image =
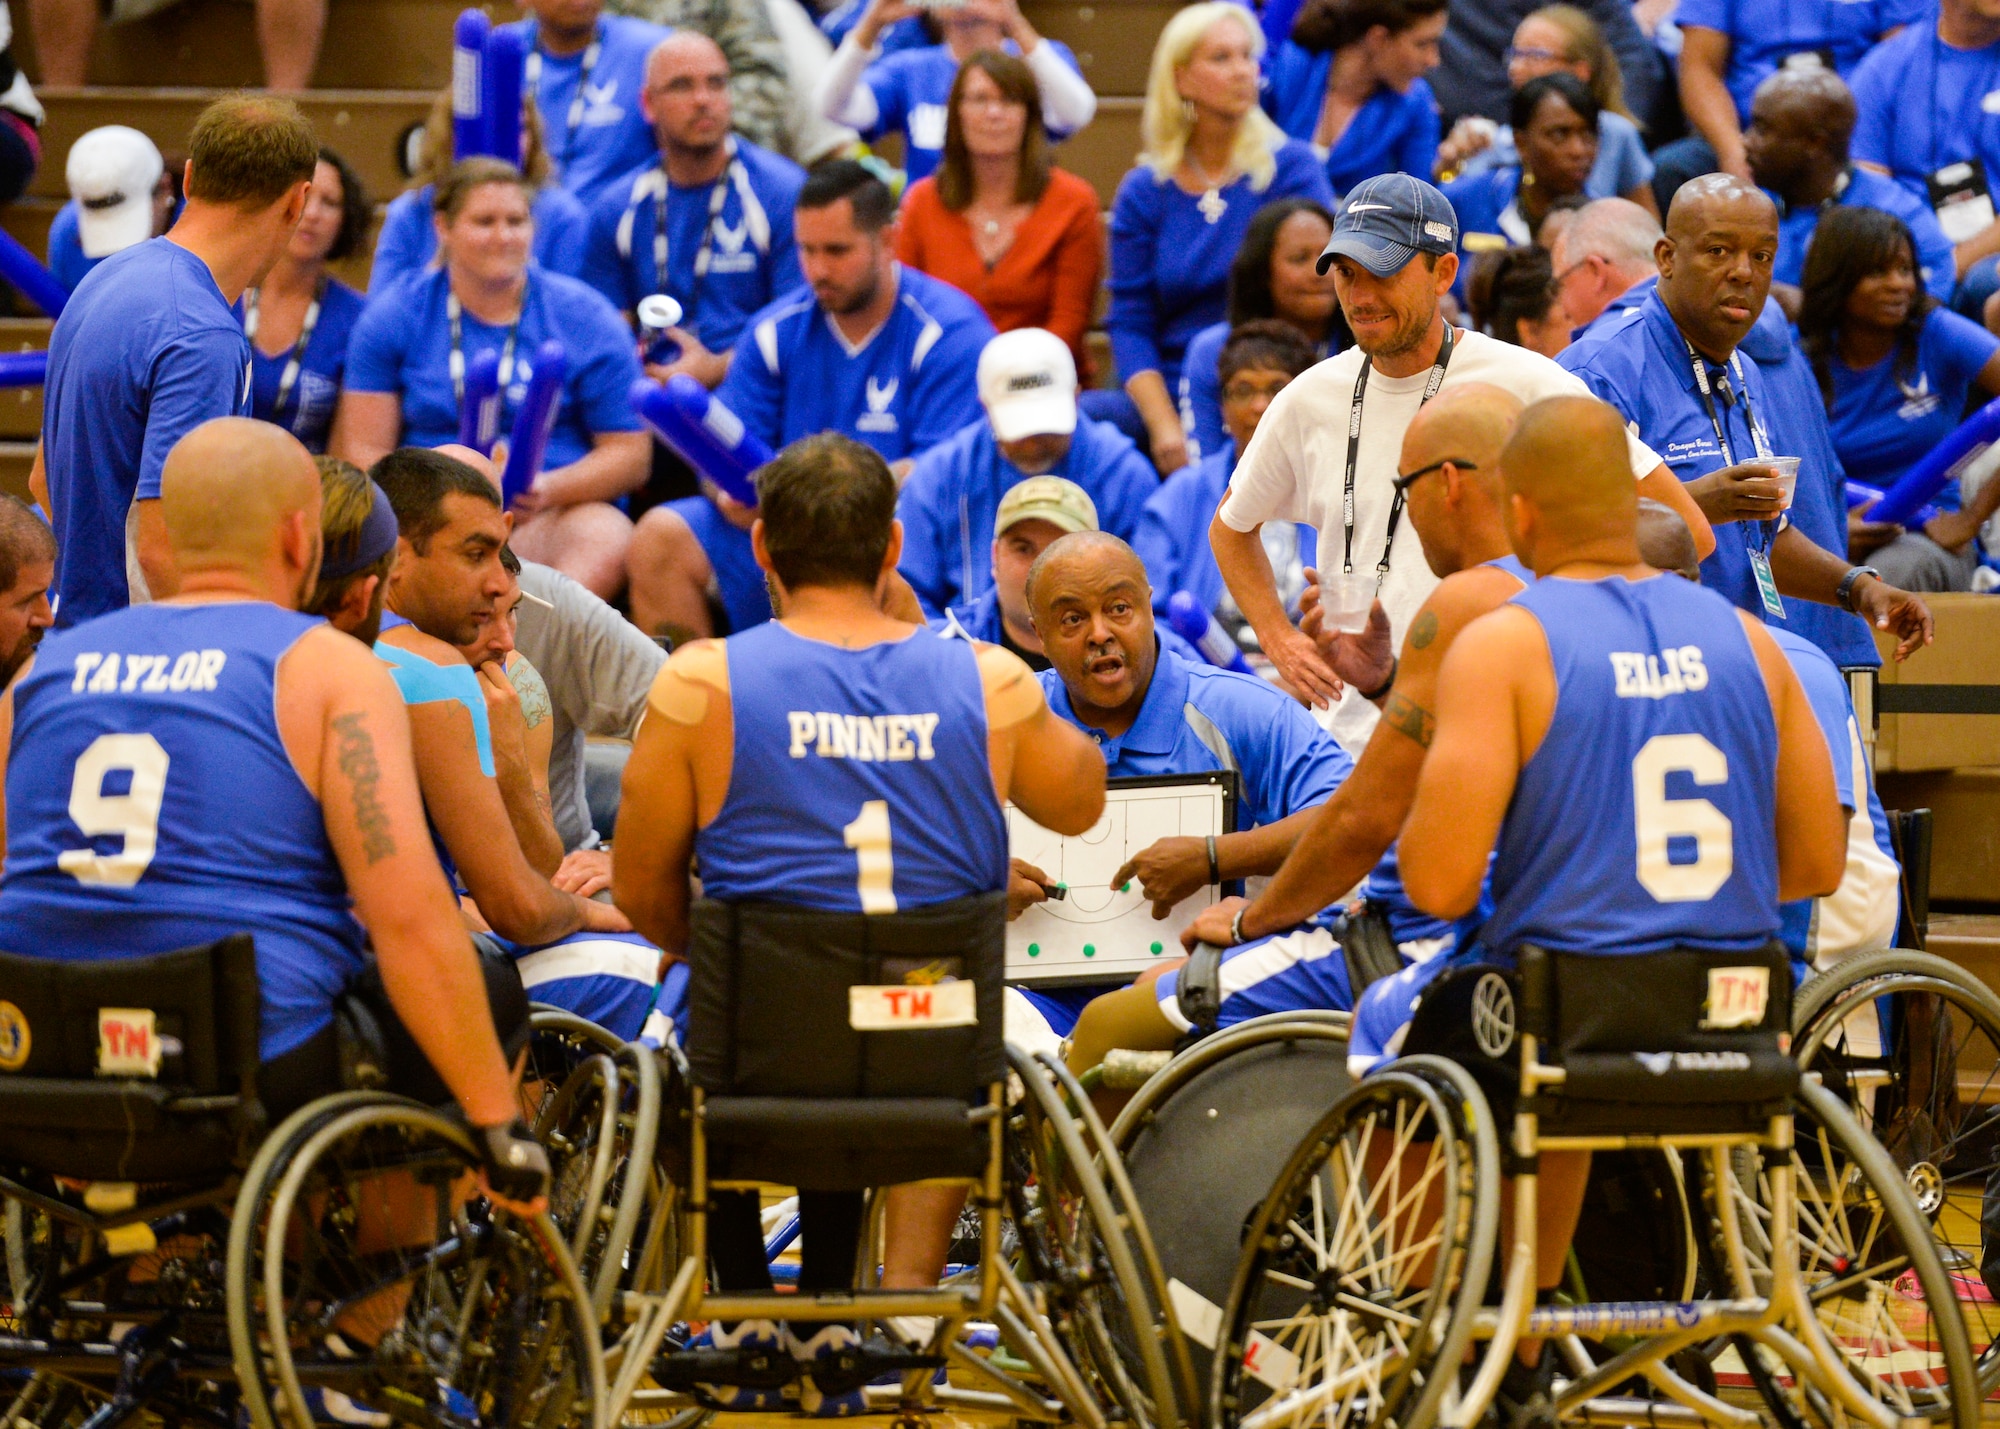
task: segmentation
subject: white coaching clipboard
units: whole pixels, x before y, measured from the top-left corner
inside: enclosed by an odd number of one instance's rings
[[[1007,805],[1010,855],[1025,860],[1067,887],[1067,896],[1034,905],[1008,926],[1006,968],[1008,981],[1035,985],[1131,978],[1165,957],[1180,957],[1179,932],[1222,896],[1217,885],[1205,886],[1179,904],[1165,921],[1155,921],[1135,879],[1125,893],[1110,887],[1111,876],[1131,857],[1162,838],[1222,834],[1234,831],[1239,775],[1233,770],[1109,781],[1103,816],[1087,833],[1071,837],[1056,835]]]

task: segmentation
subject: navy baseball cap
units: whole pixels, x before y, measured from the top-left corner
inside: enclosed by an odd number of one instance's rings
[[[1318,261],[1318,271],[1324,275],[1336,255],[1348,257],[1378,277],[1386,278],[1398,272],[1419,252],[1441,255],[1456,251],[1459,238],[1458,222],[1449,200],[1433,185],[1401,172],[1372,177],[1347,192],[1335,218],[1333,233]]]

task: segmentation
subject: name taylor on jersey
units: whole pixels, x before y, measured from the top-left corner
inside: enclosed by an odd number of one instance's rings
[[[788,713],[791,758],[800,759],[816,753],[819,757],[850,759],[867,762],[899,762],[934,759],[933,734],[940,718],[937,712],[870,716],[831,712],[794,710]]]
[[[77,653],[71,691],[82,693],[116,693],[214,690],[227,658],[223,649],[186,650],[177,656],[88,652]]]

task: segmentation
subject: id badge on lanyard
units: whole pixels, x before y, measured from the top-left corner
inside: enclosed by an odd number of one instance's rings
[[[1964,243],[1994,223],[1996,215],[1982,160],[1976,157],[1941,167],[1928,177],[1927,185],[1930,201],[1945,236],[1952,244]]]
[[[1770,565],[1767,549],[1746,538],[1746,550],[1763,608],[1773,619],[1784,620],[1787,614]],[[1736,464],[1721,414],[1717,411],[1705,364],[1688,343],[1688,355],[1707,416],[1711,422],[1725,466]],[[1739,355],[1731,352],[1730,361],[1746,422],[1752,437],[1754,457],[1767,460],[1772,454],[1767,436],[1755,418]]]

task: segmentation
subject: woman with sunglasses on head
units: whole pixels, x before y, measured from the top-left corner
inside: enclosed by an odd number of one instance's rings
[[[1324,154],[1328,179],[1337,195],[1378,174],[1401,171],[1428,178],[1436,159],[1440,126],[1438,106],[1424,77],[1440,63],[1439,45],[1447,22],[1447,0],[1307,0],[1293,25],[1290,40],[1268,53],[1265,108],[1284,131]]]
[[[1885,490],[1959,425],[1969,401],[2000,395],[2000,339],[1942,306],[1925,291],[1916,270],[1914,239],[1903,221],[1876,208],[1836,206],[1821,218],[1805,261],[1798,326],[1802,348],[1814,369],[1825,401],[1831,435],[1849,480]],[[1949,481],[1931,501],[1941,512],[1918,531],[1866,522],[1859,507],[1849,515],[1850,558],[1879,568],[1883,580],[1907,590],[1968,591],[1979,562],[1978,530],[2000,505],[2000,478],[1989,477],[1967,504],[1957,481]]]
[[[1533,78],[1514,92],[1510,108],[1520,161],[1441,186],[1460,223],[1462,250],[1468,267],[1473,256],[1507,246],[1536,244],[1541,225],[1561,200],[1582,196],[1598,152],[1597,101],[1577,78],[1564,72]]]

